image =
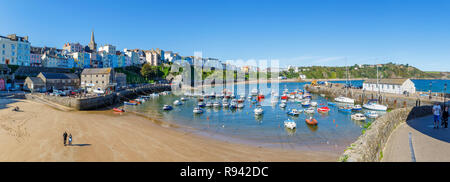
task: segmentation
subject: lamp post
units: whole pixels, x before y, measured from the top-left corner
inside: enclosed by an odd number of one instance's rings
[[[429,86],[430,85],[429,93],[429,97],[430,101],[431,99],[432,95],[431,97],[432,91],[431,92],[432,86],[432,82],[430,82]]]

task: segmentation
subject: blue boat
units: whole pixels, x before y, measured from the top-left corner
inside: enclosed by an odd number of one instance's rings
[[[298,116],[301,112],[301,110],[293,109],[292,109],[286,113],[289,115],[292,116]]]
[[[137,103],[125,102],[123,103],[126,105],[137,105]]]
[[[362,109],[361,105],[356,105],[350,110],[355,111],[361,111]]]
[[[352,108],[350,107],[339,107],[338,111],[342,112],[351,113],[352,112]]]
[[[336,103],[332,102],[328,102],[328,104],[327,102],[328,106],[336,106]]]
[[[164,105],[163,108],[163,110],[171,110],[174,108],[172,106],[168,105]]]
[[[203,102],[199,102],[198,105],[198,107],[205,107],[205,103]]]

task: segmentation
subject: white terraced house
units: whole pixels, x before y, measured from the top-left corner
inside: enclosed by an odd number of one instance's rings
[[[405,94],[409,93],[409,94],[417,92],[416,91],[415,84],[409,79],[382,79],[378,81],[378,85],[376,79],[372,79],[374,80],[365,80],[363,84],[363,90],[381,92],[388,93],[401,94]]]

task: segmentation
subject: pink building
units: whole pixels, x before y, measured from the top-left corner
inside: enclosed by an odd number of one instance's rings
[[[36,67],[40,67],[42,65],[41,56],[43,55],[35,53],[30,53],[30,66]]]

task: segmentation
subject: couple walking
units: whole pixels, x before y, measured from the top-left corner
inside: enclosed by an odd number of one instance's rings
[[[439,128],[439,123],[442,116],[442,120],[441,125],[442,126],[445,128],[449,127],[448,126],[448,117],[449,115],[448,106],[444,106],[444,110],[442,110],[440,105],[438,104],[440,103],[435,103],[432,110],[433,111],[434,119],[434,128]]]
[[[67,133],[68,132],[64,132],[63,136],[64,142],[64,146],[66,146],[67,137],[69,141],[68,142],[69,145],[72,145],[72,136],[73,135],[69,134],[69,137]]]

